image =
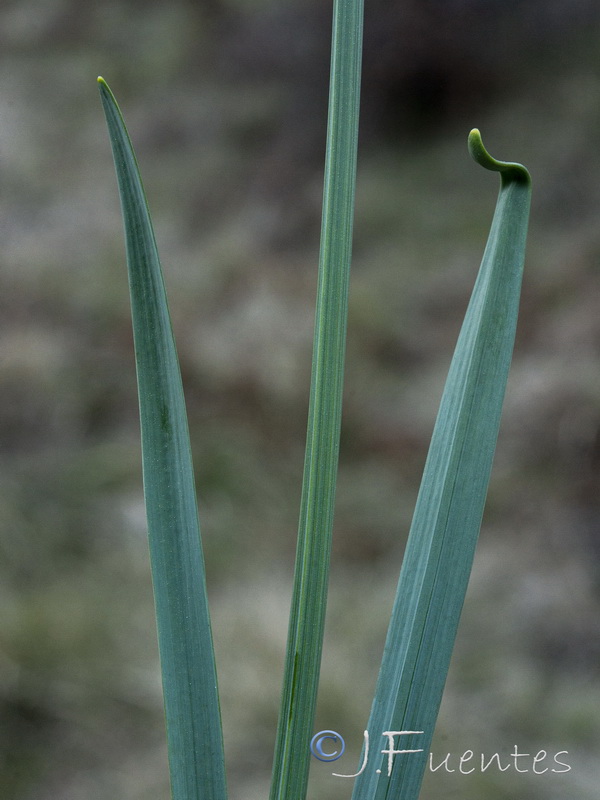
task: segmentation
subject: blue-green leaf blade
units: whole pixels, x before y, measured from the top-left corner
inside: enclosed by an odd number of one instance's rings
[[[216,676],[188,428],[180,371],[170,320],[164,283],[150,215],[134,152],[118,104],[106,83],[99,77],[99,86],[114,156],[124,221],[141,421],[143,476],[166,718],[172,800],[225,800],[226,792],[221,725]]]
[[[454,354],[434,430],[404,558],[368,728],[371,741],[368,762],[354,784],[353,800],[414,800],[418,798],[474,556],[487,491],[514,342],[522,276],[531,191],[529,173],[521,165],[496,161],[484,150],[478,131],[472,131],[468,142],[472,154],[484,167],[501,173],[501,189],[486,249]],[[418,750],[422,752],[394,756],[392,772],[388,777],[388,755],[380,752],[389,746],[385,731],[423,731],[394,738],[394,750]]]
[[[325,169],[318,283],[309,410],[293,594],[292,598],[283,686],[270,795],[271,800],[303,800],[306,795],[311,756],[309,748],[314,722],[324,630],[340,437],[343,381],[356,174],[364,0],[334,0],[326,163]]]

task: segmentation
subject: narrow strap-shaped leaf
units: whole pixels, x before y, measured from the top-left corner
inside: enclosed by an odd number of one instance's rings
[[[355,784],[352,800],[417,800],[423,776],[469,578],[484,507],[515,336],[531,193],[529,173],[521,165],[496,161],[487,154],[476,129],[469,136],[469,148],[476,161],[488,169],[500,172],[501,187],[487,246],[452,361],[430,447],[402,567],[369,724],[370,747],[368,759]],[[388,777],[389,757],[390,737],[382,734],[396,731],[423,732],[393,736],[392,750],[415,750],[419,752],[391,755],[393,769]]]
[[[149,211],[133,149],[115,98],[106,83],[99,77],[99,86],[114,156],[124,221],[138,384],[142,441],[143,475],[165,707],[172,795],[173,800],[225,800],[226,794],[221,726],[213,648],[206,591],[188,427],[178,360],[173,337],[162,273]]]
[[[303,800],[306,794],[310,757],[309,745],[313,730],[323,639],[340,434],[343,377],[354,206],[362,43],[363,0],[334,0],[329,110],[320,257],[309,413],[293,595],[291,608],[283,689],[273,769],[271,800]]]

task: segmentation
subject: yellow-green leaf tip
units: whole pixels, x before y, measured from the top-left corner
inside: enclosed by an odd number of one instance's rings
[[[102,76],[98,76],[97,81],[101,97],[103,98],[103,102],[106,100],[110,100],[116,107],[117,105],[116,100],[110,88]]]
[[[473,159],[479,164],[487,169],[505,174],[510,173],[513,179],[522,180],[529,182],[530,178],[528,171],[523,165],[515,162],[510,162],[500,161],[492,157],[484,147],[479,129],[475,128],[469,133],[468,142],[469,151]]]

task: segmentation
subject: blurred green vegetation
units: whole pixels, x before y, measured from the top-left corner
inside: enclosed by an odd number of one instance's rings
[[[140,160],[164,265],[188,401],[219,672],[232,799],[267,796],[290,595],[309,382],[328,73],[329,4],[297,1],[111,2],[85,7],[73,0],[7,0],[0,10],[0,277],[0,601],[0,794],[16,800],[157,800],[169,795],[142,493],[134,368],[118,196],[94,78],[102,73],[119,96]],[[337,729],[347,740],[349,754],[334,766],[314,762],[309,798],[349,798],[352,782],[330,774],[355,772],[406,535],[445,374],[484,244],[497,190],[495,178],[473,165],[466,152],[467,131],[477,125],[496,157],[523,161],[534,176],[534,201],[520,325],[487,511],[434,748],[435,753],[569,751],[571,773],[428,775],[423,798],[585,800],[597,796],[600,684],[598,680],[600,389],[599,357],[600,161],[596,156],[600,121],[600,10],[586,0],[388,3],[367,3],[364,94],[344,418],[331,594],[317,729]]]

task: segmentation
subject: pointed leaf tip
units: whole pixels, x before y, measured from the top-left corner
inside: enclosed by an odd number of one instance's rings
[[[468,139],[468,146],[470,154],[475,161],[486,169],[502,173],[508,177],[509,175],[514,180],[524,181],[529,183],[531,179],[528,170],[521,164],[514,162],[507,162],[498,160],[492,157],[484,147],[479,129],[475,128],[470,131]]]
[[[116,100],[110,88],[107,83],[102,76],[98,76],[97,80],[98,86],[102,100],[105,102],[105,98],[111,98],[116,106]]]

